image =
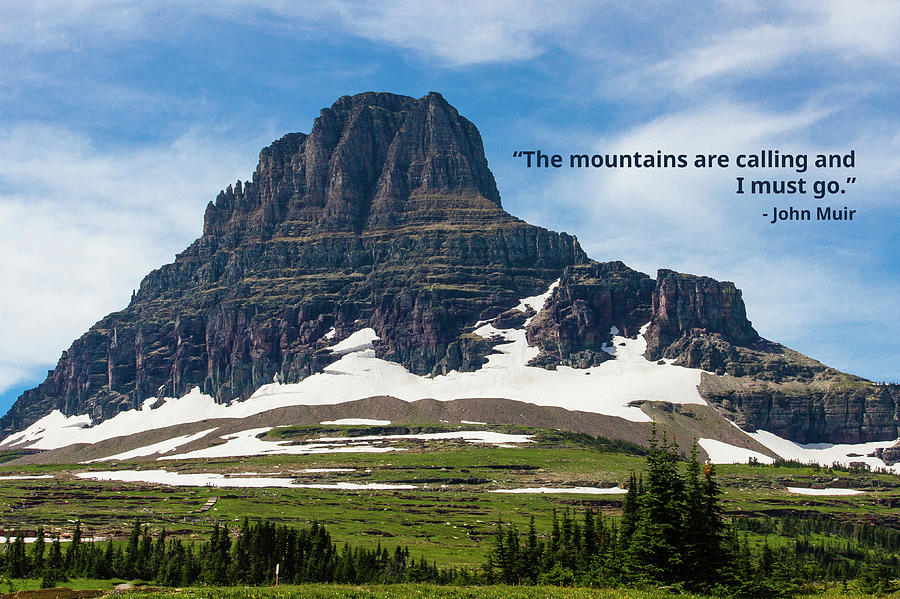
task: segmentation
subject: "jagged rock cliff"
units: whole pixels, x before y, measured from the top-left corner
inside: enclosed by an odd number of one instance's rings
[[[24,393],[0,422],[1,432],[21,430],[52,410],[104,420],[151,397],[179,396],[195,386],[222,402],[242,399],[273,378],[296,383],[337,359],[326,347],[363,327],[372,327],[381,339],[374,347],[379,357],[400,363],[417,375],[479,369],[496,342],[471,333],[477,320],[493,319],[494,327],[520,327],[528,317],[527,340],[541,350],[533,366],[586,368],[613,358],[604,349],[612,327],[633,338],[646,323],[647,356],[709,371],[700,389],[706,398],[747,428],[763,428],[797,440],[852,441],[897,436],[899,394],[895,387],[881,387],[837,372],[758,336],[747,318],[740,292],[733,284],[661,269],[656,281],[617,262],[597,263],[587,257],[574,237],[530,225],[505,212],[476,128],[435,92],[419,99],[384,93],[367,93],[342,98],[320,113],[309,134],[290,133],[263,150],[251,180],[230,185],[206,208],[202,236],[170,263],[148,274],[126,309],[106,316],[72,344],[42,384]],[[514,309],[519,299],[544,292],[557,278],[559,282],[540,314]]]
[[[718,334],[727,341],[739,345],[745,345],[757,341],[759,337],[748,319],[740,291],[730,282],[720,282],[710,278],[676,273],[670,270],[662,269],[658,271],[656,288],[652,297],[653,318],[648,331],[648,358],[674,357],[682,343],[699,331]]]
[[[649,359],[672,359],[675,364],[705,370],[699,390],[702,396],[748,431],[762,429],[801,443],[821,442],[854,443],[897,438],[900,428],[900,385],[880,385],[840,372],[779,344],[760,338],[748,319],[740,291],[730,282],[660,270],[653,295],[652,318],[646,334]]]
[[[527,330],[527,338],[530,344],[540,346],[542,351],[532,364],[551,368],[560,364],[582,368],[593,366],[611,358],[610,354],[602,350],[603,345],[610,340],[610,329],[614,326],[625,335],[633,337],[650,318],[653,283],[649,276],[631,269],[620,262],[597,263],[593,262],[567,268],[544,308],[532,321]]]

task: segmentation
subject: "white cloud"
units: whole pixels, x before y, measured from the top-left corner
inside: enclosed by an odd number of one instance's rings
[[[384,3],[338,0],[316,3],[249,0],[220,0],[185,6],[177,2],[131,3],[118,0],[49,0],[32,4],[25,10],[13,4],[0,6],[0,44],[18,45],[40,51],[78,48],[115,39],[144,39],[164,35],[171,25],[191,17],[202,19],[216,18],[272,27],[288,32],[301,32],[305,35],[349,35],[414,51],[454,66],[530,59],[545,52],[554,42],[578,27],[594,6],[582,0],[558,5],[534,0],[500,0],[488,3],[470,0],[449,3],[436,0],[400,0]]]
[[[131,292],[149,270],[169,261],[201,233],[203,209],[219,189],[239,178],[248,179],[260,144],[254,140],[241,147],[228,144],[210,134],[190,133],[162,145],[115,150],[97,148],[87,139],[65,129],[21,123],[0,134],[0,271],[5,282],[0,293],[0,314],[5,315],[0,334],[0,392],[29,374],[30,365],[54,362],[66,347],[104,314],[126,307]]]
[[[492,3],[472,0],[450,3],[437,1],[402,0],[389,3],[335,2],[329,5],[339,17],[341,26],[353,34],[374,41],[411,49],[426,55],[438,57],[454,65],[461,65],[529,59],[542,54],[547,48],[549,42],[577,26],[588,5],[582,2],[548,3],[537,0],[500,0]]]
[[[76,50],[83,46],[106,40],[111,37],[132,39],[146,37],[146,20],[148,16],[171,2],[157,3],[151,7],[149,3],[136,3],[119,0],[43,0],[39,2],[18,3],[10,2],[0,4],[0,44],[17,45],[40,51],[57,50]]]
[[[761,26],[734,30],[719,35],[710,43],[692,48],[676,56],[663,60],[649,68],[640,79],[644,81],[665,82],[666,87],[684,91],[694,88],[697,83],[705,80],[728,75],[737,75],[744,77],[771,69],[789,56],[803,49],[806,36],[787,27],[766,24]]]
[[[746,6],[734,4],[723,6],[716,19],[718,25],[711,29],[698,27],[687,30],[680,39],[681,48],[668,48],[663,58],[640,65],[616,78],[616,93],[633,93],[639,90],[675,91],[684,94],[694,94],[705,88],[721,87],[723,81],[745,81],[750,77],[775,74],[794,63],[817,63],[826,72],[836,65],[856,69],[874,59],[897,63],[900,46],[900,4],[891,1],[872,0],[849,3],[841,0],[807,2],[798,0],[767,10],[748,11]]]
[[[811,36],[811,43],[818,43],[844,53],[843,58],[874,57],[897,63],[900,46],[900,4],[892,0],[859,0],[851,3],[843,0],[826,0],[824,1],[806,2],[801,5],[809,10],[800,12],[803,17],[815,19],[815,26]]]

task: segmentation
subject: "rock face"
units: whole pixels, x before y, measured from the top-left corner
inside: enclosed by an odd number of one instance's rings
[[[309,134],[290,133],[263,150],[252,179],[227,186],[205,210],[203,235],[170,263],[148,274],[126,309],[106,316],[72,344],[42,384],[24,393],[0,422],[0,433],[19,431],[56,408],[67,415],[88,414],[96,422],[141,405],[148,397],[179,396],[196,386],[221,402],[243,399],[277,375],[282,382],[297,382],[337,359],[327,347],[361,328],[372,327],[378,333],[377,354],[422,375],[478,369],[494,343],[471,333],[476,321],[493,318],[496,327],[519,327],[532,315],[526,339],[541,350],[533,365],[587,367],[612,358],[603,349],[613,327],[632,337],[647,323],[647,356],[723,375],[704,375],[703,396],[748,428],[762,428],[802,441],[845,441],[896,438],[900,394],[895,387],[881,387],[838,372],[779,345],[760,339],[747,318],[740,291],[731,283],[660,269],[656,282],[618,262],[591,262],[574,237],[530,225],[505,212],[476,128],[435,92],[419,99],[384,93],[368,93],[342,98],[320,113]],[[541,294],[558,278],[559,283],[538,315],[514,309],[520,298]]]
[[[726,341],[738,345],[747,345],[758,340],[759,336],[748,319],[740,291],[730,282],[720,282],[710,278],[678,273],[661,268],[658,272],[656,285],[652,299],[652,310],[653,316],[648,332],[648,358],[655,359],[673,356],[670,347],[682,345],[685,338],[689,338],[698,332],[717,334]],[[690,364],[694,368],[700,365]]]
[[[746,430],[765,430],[800,443],[856,443],[896,439],[900,431],[899,424],[900,388],[896,385],[878,385],[831,370],[832,376],[825,374],[808,381],[785,378],[780,382],[763,381],[749,377],[717,377],[704,374],[700,388],[701,395],[723,412],[732,415],[735,422]]]
[[[646,335],[648,344],[647,355],[650,359],[672,359],[675,364],[705,370],[700,387],[700,394],[746,430],[765,430],[798,442],[856,443],[897,438],[900,427],[900,385],[875,385],[863,379],[839,372],[782,345],[760,338],[747,317],[740,291],[731,282],[719,282],[709,278],[659,270],[653,296],[652,317]]]

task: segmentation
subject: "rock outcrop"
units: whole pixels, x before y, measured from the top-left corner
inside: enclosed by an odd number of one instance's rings
[[[742,428],[749,431],[764,430],[800,443],[858,443],[896,439],[900,433],[900,385],[876,385],[867,381],[828,369],[831,374],[823,373],[811,380],[801,380],[786,378],[779,382],[750,377],[717,376],[704,374],[699,388],[701,395],[722,412],[729,415]]]
[[[705,370],[699,391],[705,399],[732,418],[743,429],[752,431],[761,429],[798,442],[856,443],[897,438],[900,428],[900,386],[880,385],[840,372],[779,344],[760,338],[748,319],[740,291],[731,283],[660,269],[653,294],[652,318],[647,331],[647,358],[672,360],[674,364]]]
[[[759,336],[748,319],[740,291],[730,282],[720,282],[710,278],[679,273],[661,268],[657,275],[656,287],[652,299],[652,319],[647,333],[648,345],[647,354],[650,359],[673,357],[671,349],[699,332],[718,335],[727,342],[738,345],[748,345],[758,340]]]
[[[532,364],[553,368],[559,364],[582,368],[593,366],[611,358],[610,354],[602,350],[603,345],[611,340],[610,328],[615,327],[625,335],[634,337],[651,316],[651,298],[654,282],[646,275],[630,269],[621,262],[590,263],[567,267],[543,310],[531,322],[527,330],[527,339],[530,344],[540,346],[542,351]]]

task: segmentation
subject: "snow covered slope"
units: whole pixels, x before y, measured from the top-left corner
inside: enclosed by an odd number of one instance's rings
[[[583,371],[563,366],[554,371],[526,365],[538,354],[538,348],[527,345],[525,328],[530,320],[517,329],[497,329],[489,322],[479,323],[474,333],[482,337],[501,341],[483,367],[474,372],[451,372],[446,375],[432,377],[415,375],[399,364],[378,358],[373,345],[379,336],[370,328],[365,328],[328,348],[342,357],[321,372],[294,384],[273,383],[262,386],[246,401],[222,405],[195,389],[181,398],[147,399],[139,410],[125,411],[93,427],[87,414],[67,418],[55,410],[24,431],[3,439],[1,446],[32,449],[52,449],[78,443],[90,443],[182,423],[229,418],[243,418],[285,406],[335,404],[381,395],[412,401],[429,398],[445,401],[460,398],[485,397],[507,398],[542,406],[551,406],[615,416],[636,422],[648,422],[650,418],[631,402],[643,400],[704,404],[697,391],[701,371],[647,361],[642,355],[647,346],[643,336],[633,339],[617,336],[606,350],[617,358]],[[523,312],[529,307],[539,311],[554,287],[555,283],[543,294],[523,299],[518,306]]]
[[[376,396],[390,396],[409,402],[431,398],[442,402],[463,398],[503,398],[536,405],[612,416],[639,423],[652,420],[636,402],[649,401],[677,404],[707,405],[697,391],[702,371],[646,360],[644,331],[633,340],[619,335],[614,326],[612,343],[603,349],[616,358],[585,370],[561,366],[552,370],[527,365],[540,351],[526,341],[526,328],[534,316],[515,329],[498,328],[492,320],[477,322],[473,333],[497,343],[486,363],[475,372],[452,372],[439,376],[418,376],[397,363],[376,357],[375,343],[380,339],[372,328],[363,328],[328,348],[342,357],[322,371],[294,384],[263,384],[247,401],[219,404],[196,388],[180,398],[148,398],[139,409],[126,411],[92,427],[89,415],[66,416],[55,410],[23,431],[3,439],[0,447],[48,450],[80,443],[89,444],[181,424],[228,419],[243,419],[276,409],[294,406],[334,405]],[[101,458],[112,460],[167,454],[163,459],[282,453],[393,451],[388,447],[373,447],[367,444],[333,447],[329,445],[285,446],[257,439],[254,435],[268,427],[225,435],[226,443],[173,455],[173,449],[199,439],[213,442],[212,427],[199,432],[178,435]],[[776,455],[826,463],[844,461],[858,449],[863,456],[891,443],[867,444],[863,447],[804,448],[762,431],[749,435],[748,444],[753,438]],[[699,443],[715,463],[744,462],[750,457],[769,462],[772,457],[716,439],[703,437]],[[517,308],[524,312],[530,308],[539,312],[555,286],[555,282],[544,294],[522,299]],[[346,423],[391,423],[376,418],[354,418]],[[884,465],[879,459],[868,457],[862,460],[875,467]]]

